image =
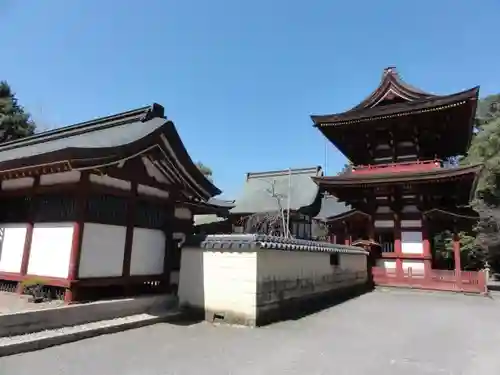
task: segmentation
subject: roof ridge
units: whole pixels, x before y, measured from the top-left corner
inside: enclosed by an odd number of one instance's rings
[[[0,145],[0,152],[52,140],[78,135],[92,131],[99,130],[138,121],[144,122],[157,117],[165,118],[164,111],[164,107],[156,103],[151,105],[103,117],[100,117],[93,120],[78,123],[38,133],[31,136],[7,142]]]
[[[315,173],[319,176],[322,175],[322,166],[314,166],[316,167],[300,168],[291,168],[287,169],[270,171],[258,172],[247,172],[247,180],[254,178],[273,177],[287,176],[290,172],[294,175],[301,174]]]

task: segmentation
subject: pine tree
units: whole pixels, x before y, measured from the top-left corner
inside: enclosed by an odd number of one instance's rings
[[[23,108],[18,103],[16,96],[7,82],[1,80],[0,85],[0,143],[25,137],[34,134],[35,130],[35,124],[31,119],[29,113],[25,112]]]

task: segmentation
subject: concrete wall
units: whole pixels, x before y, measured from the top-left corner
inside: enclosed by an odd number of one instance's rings
[[[282,310],[284,304],[315,298],[320,298],[354,287],[367,285],[367,260],[366,255],[339,254],[340,265],[330,266],[330,254],[322,252],[284,251],[261,249],[246,249],[238,251],[234,249],[219,249],[215,250],[186,247],[182,251],[179,287],[179,302],[182,307],[204,312],[206,320],[219,319],[225,322],[252,326],[260,324],[259,321],[276,320],[276,312]]]
[[[174,296],[168,295],[161,295],[115,300],[110,300],[78,305],[72,305],[48,309],[36,310],[0,315],[0,337],[25,334],[45,330],[77,325],[101,320],[105,320],[145,313],[153,314],[177,307],[177,300]]]

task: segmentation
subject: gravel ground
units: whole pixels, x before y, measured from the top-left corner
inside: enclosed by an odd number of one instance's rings
[[[63,375],[104,374],[108,375],[225,374],[289,374],[412,375],[440,374],[487,375],[498,373],[500,366],[500,331],[497,327],[500,314],[500,300],[457,295],[377,291],[349,301],[314,315],[299,320],[284,322],[259,329],[237,328],[200,323],[191,325],[159,324],[134,330],[98,337],[35,352],[0,358],[0,374],[5,375]]]
[[[0,292],[0,315],[5,314],[31,310],[37,310],[56,307],[64,305],[64,301],[54,301],[38,303],[32,303],[28,302],[29,296],[23,296],[15,294],[3,292]]]
[[[31,333],[6,337],[0,337],[0,347],[6,345],[21,343],[33,340],[38,340],[53,337],[68,335],[79,332],[91,330],[97,328],[102,328],[147,320],[157,316],[144,313],[125,317],[108,320],[105,320],[72,326],[55,329],[47,330]]]

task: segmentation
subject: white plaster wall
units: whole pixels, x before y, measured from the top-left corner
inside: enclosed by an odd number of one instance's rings
[[[211,311],[218,312],[233,312],[239,314],[244,314],[247,318],[254,319],[256,315],[257,265],[257,256],[256,252],[229,252],[205,251],[203,256],[204,270],[204,281],[205,285],[204,290],[206,308]]]
[[[407,273],[409,268],[411,268],[412,274],[414,276],[420,276],[424,275],[425,271],[425,267],[424,262],[423,260],[403,260],[402,263],[402,267],[404,272]]]
[[[387,259],[377,259],[376,264],[377,267],[381,267],[386,269],[389,270],[395,270],[396,268],[396,262],[395,260]]]
[[[364,255],[341,254],[340,255],[340,268],[344,269],[358,272],[362,272],[367,271],[367,265],[368,257]]]
[[[252,251],[236,252],[222,251],[212,251],[186,247],[182,249],[180,278],[178,293],[180,305],[202,308],[212,312],[224,313],[228,312],[244,315],[251,320],[256,318],[257,258],[256,252]]]
[[[392,220],[375,220],[374,225],[377,228],[393,228],[394,226],[394,221]]]
[[[132,182],[119,179],[105,175],[102,175],[90,174],[89,177],[90,182],[96,184],[112,187],[117,189],[126,190],[130,190],[131,188],[131,183]]]
[[[391,208],[388,206],[379,206],[378,208],[377,206],[376,213],[388,213],[392,212]]]
[[[403,207],[402,212],[407,213],[414,213],[419,212],[418,207],[414,205],[408,205]],[[408,196],[409,198],[414,196]]]
[[[46,223],[42,224],[35,224],[34,227],[27,273],[33,275],[61,278],[67,278],[68,274],[74,227],[74,223]]]
[[[204,289],[204,274],[203,249],[187,247],[182,249],[181,256],[181,260],[178,290],[179,303],[182,307],[186,305],[199,308],[205,308]]]
[[[30,187],[34,185],[34,178],[32,177],[23,177],[25,178],[21,178],[9,180],[5,180],[1,182],[1,186],[2,190],[13,190]]]
[[[105,277],[122,276],[125,243],[126,227],[122,226],[89,223],[85,223],[84,227],[78,274],[80,278]]]
[[[19,273],[21,269],[21,266],[27,229],[27,224],[3,224],[0,228],[0,271],[5,272]]]
[[[63,172],[44,175],[40,176],[40,185],[50,185],[79,182],[81,176],[81,172],[77,171],[70,171],[68,172]]]
[[[164,232],[160,230],[147,229],[143,228],[134,228],[132,247],[130,271],[130,275],[157,275],[163,273],[166,241]]]
[[[181,307],[185,305],[202,308],[209,311],[222,314],[233,313],[243,315],[248,319],[255,319],[257,312],[257,292],[260,284],[270,280],[285,280],[295,283],[297,279],[313,280],[321,283],[323,277],[338,274],[340,279],[336,285],[340,287],[349,285],[354,283],[346,276],[343,283],[343,272],[352,275],[349,271],[359,271],[362,275],[363,279],[356,281],[361,284],[367,278],[367,255],[355,255],[339,254],[340,266],[330,266],[330,254],[317,252],[263,250],[238,252],[233,249],[223,250],[212,250],[186,247],[182,249],[181,267],[178,294]],[[332,288],[324,282],[313,291],[305,289],[294,291],[296,297],[319,292],[321,288]],[[258,306],[259,312],[263,306]]]
[[[421,220],[401,220],[401,227],[404,228],[420,228],[422,227],[422,223]]]
[[[179,219],[184,219],[188,220],[192,218],[192,213],[190,209],[183,207],[175,207],[174,216]]]
[[[401,245],[402,253],[407,254],[423,254],[423,241],[422,232],[412,231],[401,231]]]
[[[141,195],[147,195],[165,199],[169,199],[169,193],[168,191],[160,190],[160,189],[145,185],[139,184],[138,187],[138,194]]]
[[[320,252],[288,251],[262,250],[258,252],[258,280],[261,281],[270,277],[277,279],[317,278],[320,278],[325,275],[329,275],[339,269],[364,272],[367,268],[367,257],[364,255],[339,254],[339,267],[330,266],[330,254]]]

